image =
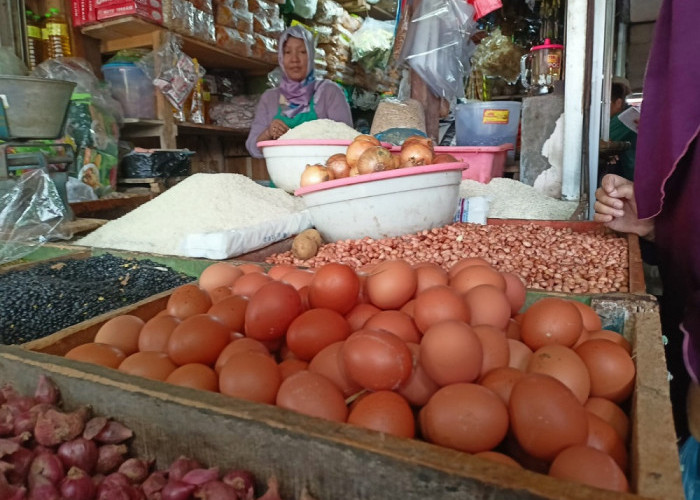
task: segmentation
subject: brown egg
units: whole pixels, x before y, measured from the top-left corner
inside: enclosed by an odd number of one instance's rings
[[[274,340],[282,337],[294,319],[301,314],[301,299],[296,289],[292,286],[282,282],[271,280],[265,284],[251,297],[245,312],[245,335],[262,341]]]
[[[182,320],[194,315],[206,313],[212,304],[210,299],[206,292],[202,290],[195,284],[186,284],[175,289],[169,298],[166,307],[168,314]]]
[[[557,344],[570,347],[575,344],[581,333],[583,326],[582,317],[578,310],[570,301],[554,297],[547,297],[539,300],[530,306],[523,315],[521,323],[521,333],[522,341],[532,349],[536,350],[545,345]]]
[[[464,322],[468,322],[470,317],[468,307],[460,295],[450,288],[446,286],[435,286],[419,294],[415,299],[413,317],[416,325],[420,332],[424,332],[433,325],[443,321],[452,320],[456,320]]]
[[[526,369],[527,373],[538,373],[552,376],[569,388],[581,404],[585,403],[589,397],[591,384],[588,370],[585,364],[573,349],[558,345],[548,345],[540,348],[533,353]]]
[[[408,314],[395,310],[385,310],[378,313],[369,318],[363,326],[363,328],[377,330],[383,330],[391,332],[406,342],[420,343],[420,334],[413,320]]]
[[[590,397],[584,406],[586,410],[596,415],[611,425],[619,436],[623,442],[627,442],[629,435],[629,418],[619,406],[608,399],[596,397]]]
[[[420,362],[420,346],[415,343],[406,343],[411,351],[413,362],[413,368],[408,380],[401,385],[396,391],[405,398],[412,405],[419,407],[425,405],[433,394],[438,390],[440,386],[428,376]]]
[[[243,275],[238,279],[236,281],[231,288],[233,295],[241,296],[246,298],[250,298],[263,286],[268,283],[273,281],[268,275],[256,272],[252,272]]]
[[[271,278],[275,280],[280,280],[288,273],[299,268],[291,264],[279,264],[274,266],[273,266],[268,270],[267,275]]]
[[[295,289],[299,290],[310,285],[310,284],[313,279],[314,273],[308,270],[297,269],[289,272],[285,274],[280,279],[280,281],[292,285]]]
[[[242,296],[236,295],[232,295],[211,306],[207,313],[212,317],[218,320],[229,328],[231,332],[243,332],[244,328],[245,315],[249,300]]]
[[[496,287],[504,293],[507,286],[505,280],[501,273],[495,269],[489,266],[476,265],[466,267],[450,278],[450,285],[458,294],[464,294],[474,287],[480,285],[488,284]]]
[[[155,380],[164,381],[177,367],[164,352],[146,351],[132,354],[123,360],[117,369],[123,372]]]
[[[144,325],[144,321],[137,316],[125,314],[111,318],[100,327],[95,336],[94,342],[108,344],[117,347],[128,356],[138,351],[139,336],[140,332]]]
[[[157,315],[146,322],[139,333],[138,346],[138,351],[147,351],[166,352],[168,340],[172,332],[180,322],[180,319],[167,315]]]
[[[509,404],[512,388],[519,379],[526,375],[523,371],[510,367],[499,367],[488,372],[479,379],[479,384],[491,390],[501,398],[506,405]]]
[[[615,343],[621,345],[631,356],[632,352],[632,347],[629,341],[624,337],[620,334],[616,332],[611,330],[604,330],[589,331],[587,336],[587,340],[596,339],[604,339],[609,340]]]
[[[265,269],[261,266],[257,264],[249,263],[241,264],[236,267],[245,274],[258,273],[265,273]]]
[[[508,323],[506,330],[506,337],[516,340],[521,340],[520,325],[515,319],[511,318]]]
[[[225,286],[221,286],[213,289],[208,292],[212,304],[216,304],[222,300],[231,296],[233,292],[232,291],[231,287]]]
[[[490,390],[480,385],[467,383],[458,383],[443,387],[435,393],[421,411],[421,429],[427,440],[436,444],[471,453],[475,453],[493,449],[503,440],[508,430],[508,410],[500,398]]]
[[[223,367],[233,355],[243,352],[258,352],[270,356],[270,353],[265,345],[261,342],[250,338],[244,337],[242,338],[238,338],[230,342],[222,349],[215,362],[214,367],[218,375]]]
[[[311,416],[339,422],[346,422],[348,411],[342,392],[330,381],[321,375],[307,371],[301,371],[290,376],[281,383],[276,399],[277,406]]]
[[[320,308],[315,308],[304,312],[296,317],[289,325],[286,331],[286,345],[299,359],[309,361],[324,348],[333,343],[345,340],[351,333],[350,325],[340,313],[332,309]]]
[[[184,320],[174,329],[169,338],[166,352],[172,361],[179,365],[191,363],[200,363],[213,366],[222,350],[230,341],[230,331],[224,324],[206,314],[198,314]]]
[[[509,411],[512,430],[518,442],[525,452],[539,459],[551,460],[566,447],[585,443],[588,435],[588,422],[585,409],[568,388],[558,380],[547,375],[531,373],[518,380],[513,387],[509,403]]]
[[[344,316],[350,325],[352,332],[356,331],[362,328],[367,320],[373,315],[381,311],[382,310],[373,305],[365,303],[359,303]]]
[[[278,366],[283,381],[290,376],[298,372],[307,370],[309,364],[305,361],[297,359],[289,359],[282,361]]]
[[[356,403],[348,415],[347,423],[400,437],[411,438],[415,437],[415,423],[413,413],[409,404],[402,396],[392,391],[379,391],[368,394]]]
[[[601,320],[599,316],[592,307],[577,300],[569,300],[579,311],[582,317],[583,325],[584,328],[589,331],[593,331],[602,329],[602,325]]]
[[[588,426],[588,436],[586,445],[604,452],[613,458],[623,471],[627,471],[628,461],[628,455],[624,443],[615,430],[610,424],[591,412],[587,410]]]
[[[210,294],[215,289],[219,287],[231,287],[235,282],[239,278],[244,274],[243,271],[232,264],[227,262],[216,262],[203,270],[199,278],[199,287],[203,290]]]
[[[172,371],[169,376],[165,379],[165,382],[184,387],[214,392],[218,392],[218,382],[216,372],[210,367],[200,363],[189,363],[181,366]]]
[[[399,309],[414,296],[417,285],[417,280],[416,271],[406,262],[402,260],[380,262],[367,277],[365,284],[366,292],[370,302],[381,309]]]
[[[464,300],[468,307],[470,316],[469,322],[472,326],[479,325],[490,325],[500,329],[505,329],[509,322],[511,311],[511,306],[504,292],[493,285],[486,284],[473,287],[463,295]]]
[[[462,382],[472,382],[480,376],[483,359],[483,348],[478,336],[474,333],[471,327],[463,322],[450,320],[433,325],[425,332],[420,344],[420,362],[429,377],[441,386]]]
[[[116,369],[126,357],[124,353],[118,348],[111,345],[91,342],[80,345],[73,348],[65,354],[64,358],[80,361],[96,364]]]
[[[603,452],[584,445],[570,447],[559,453],[552,463],[549,471],[549,475],[557,478],[576,482],[603,489],[622,492],[629,492],[629,485],[624,473],[613,459]]]
[[[230,357],[228,362],[224,365],[219,374],[219,389],[222,394],[252,401],[270,404],[274,404],[282,378],[277,364],[270,356],[257,352],[248,351],[237,353]]]
[[[506,288],[505,293],[511,306],[511,315],[515,315],[520,311],[524,304],[526,299],[526,288],[523,279],[519,276],[513,273],[507,272],[503,272],[502,275],[506,282]]]
[[[357,383],[364,388],[374,391],[381,390],[394,390],[407,380],[412,370],[412,359],[411,352],[406,343],[394,334],[384,331],[378,331],[363,329],[350,335],[345,341],[341,350],[342,362],[347,374]]]
[[[474,454],[474,456],[487,460],[503,464],[517,467],[522,469],[522,466],[514,459],[502,453],[494,451],[485,451]]]
[[[481,377],[493,369],[501,367],[507,367],[510,359],[510,349],[504,331],[495,327],[487,325],[472,326],[472,330],[477,336],[482,344],[483,357],[481,370],[479,376]]]
[[[462,270],[468,267],[476,265],[491,267],[490,263],[484,259],[479,257],[468,257],[459,260],[454,264],[450,267],[448,273],[450,278],[454,277],[458,273]]]
[[[346,398],[361,391],[362,387],[351,379],[347,373],[343,365],[341,351],[345,341],[340,341],[332,344],[321,350],[309,363],[308,370],[324,376],[334,383],[342,392]]]
[[[309,285],[309,302],[312,308],[327,308],[344,315],[352,309],[356,303],[360,288],[360,281],[354,269],[347,265],[334,262],[330,262],[317,269]]]
[[[448,285],[449,279],[448,273],[441,267],[435,263],[423,262],[413,266],[416,271],[417,285],[415,294],[416,296],[423,291],[436,285],[446,286]]]
[[[533,352],[527,345],[520,341],[512,339],[507,339],[510,353],[508,366],[519,370],[525,372],[532,356]]]
[[[586,342],[577,347],[575,351],[582,359],[589,371],[591,380],[591,396],[602,397],[617,403],[625,401],[631,394],[633,390],[636,371],[633,360],[623,347],[611,341],[603,339],[594,339]]]
[[[408,315],[415,320],[415,299],[411,299],[405,304],[400,309],[400,311]]]

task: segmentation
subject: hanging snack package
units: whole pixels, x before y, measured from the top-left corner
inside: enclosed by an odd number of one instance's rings
[[[351,39],[352,59],[353,62],[359,62],[367,71],[376,68],[386,68],[393,47],[394,31],[394,21],[380,21],[367,17],[363,23],[361,28],[354,33],[350,34]],[[342,35],[348,36],[349,32],[343,27]],[[339,31],[338,25],[335,30]]]
[[[199,78],[204,77],[204,71],[200,66],[200,73],[196,69],[193,60],[181,50],[182,43],[179,37],[171,33],[167,33],[166,40],[158,54],[161,62],[160,70],[153,82],[177,112],[183,112],[184,102],[190,94]]]

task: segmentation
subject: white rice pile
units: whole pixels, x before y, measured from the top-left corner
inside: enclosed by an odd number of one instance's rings
[[[346,140],[351,141],[361,133],[344,123],[326,119],[319,119],[303,123],[291,129],[278,138],[281,140],[306,139],[322,140]]]
[[[242,175],[225,173],[209,174],[198,173],[191,176],[163,193],[120,218],[109,222],[75,243],[79,245],[173,255],[182,255],[179,247],[182,239],[188,234],[214,232],[243,228],[270,221],[303,210],[304,202],[280,189],[264,187]]]
[[[496,177],[492,179],[487,185],[477,181],[465,179],[460,184],[460,198],[466,198],[480,196],[486,197],[490,201],[488,216],[492,218],[515,219],[560,220],[569,220],[580,202],[558,200],[540,193],[533,187],[512,179]]]

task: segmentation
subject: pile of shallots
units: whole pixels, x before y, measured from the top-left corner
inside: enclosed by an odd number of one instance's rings
[[[254,479],[251,473],[243,470],[220,471],[218,467],[206,468],[193,459],[181,457],[164,469],[156,471],[153,461],[129,456],[126,442],[134,436],[131,430],[118,422],[103,416],[91,416],[88,407],[81,407],[71,412],[63,412],[59,406],[59,391],[50,379],[42,374],[33,397],[21,395],[10,384],[0,388],[0,499],[7,500],[184,500],[197,499],[220,500],[255,500]],[[277,481],[273,478],[268,483],[268,490],[260,500],[279,500]]]

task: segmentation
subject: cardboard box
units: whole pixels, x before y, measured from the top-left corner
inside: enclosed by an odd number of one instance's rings
[[[133,3],[125,0],[93,0],[95,5],[95,8],[100,9],[111,7],[117,7],[124,4]],[[155,9],[159,9],[162,13],[162,4],[161,0],[133,0],[133,2],[143,7],[149,7]]]
[[[110,6],[97,9],[97,19],[100,21],[115,17],[130,15],[138,16],[161,25],[163,21],[162,6],[157,7],[153,7],[148,0],[125,0]]]
[[[73,26],[77,27],[91,23],[93,23],[97,21],[96,11],[94,1],[96,0],[72,0],[71,4],[72,22]]]
[[[160,468],[184,453],[209,466],[248,468],[262,480],[273,474],[280,480],[282,498],[298,498],[303,486],[316,498],[335,500],[362,498],[368,500],[401,500],[487,498],[519,499],[616,500],[648,498],[683,499],[678,453],[675,440],[657,302],[650,296],[611,294],[592,297],[591,306],[598,312],[606,326],[618,325],[632,345],[637,371],[634,393],[630,402],[631,441],[630,446],[630,484],[634,494],[614,493],[492,462],[415,439],[404,439],[298,414],[280,408],[134,377],[118,371],[57,357],[74,346],[91,341],[107,316],[24,346],[38,352],[0,345],[0,381],[11,380],[22,391],[32,391],[39,374],[45,373],[57,383],[69,409],[88,403],[95,413],[114,417],[134,429],[133,449],[142,456],[155,459]],[[129,312],[148,320],[166,305],[168,294],[162,294],[131,308]]]

